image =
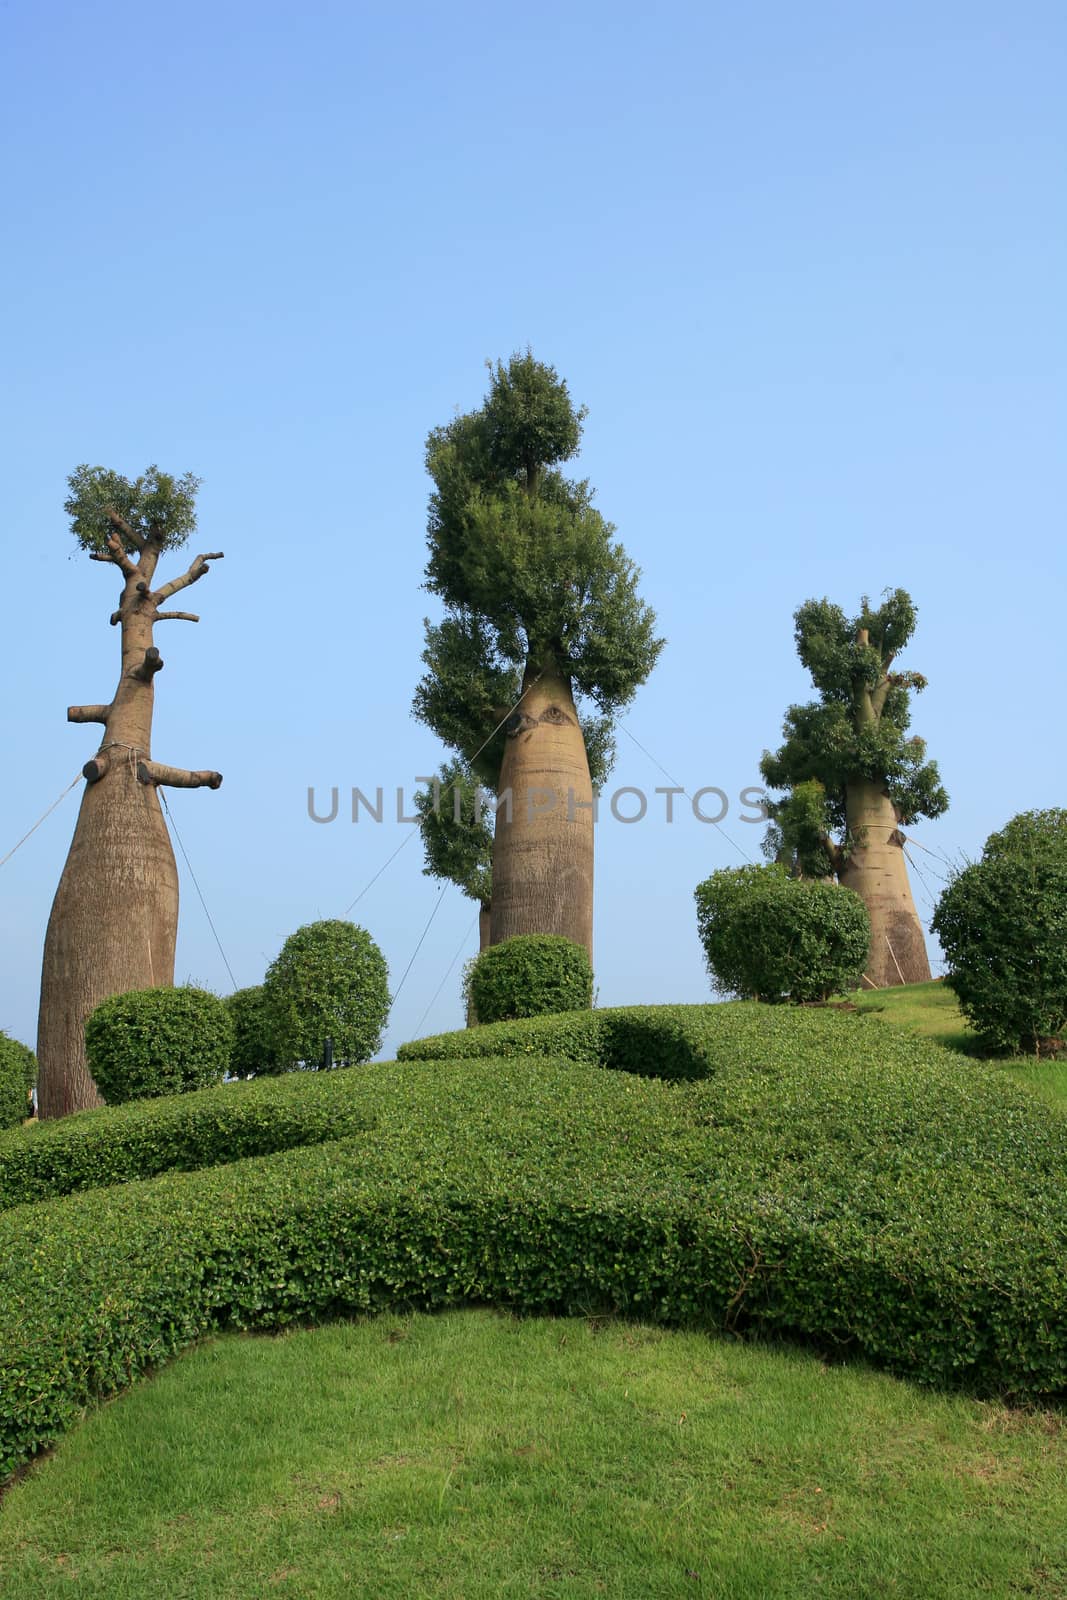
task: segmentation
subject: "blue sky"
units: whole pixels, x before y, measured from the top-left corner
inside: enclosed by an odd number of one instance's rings
[[[907,663],[931,680],[914,713],[953,799],[948,815],[914,835],[954,859],[1023,807],[1064,804],[1063,661],[1067,228],[1064,203],[1067,19],[1055,3],[668,5],[190,4],[29,7],[4,8],[5,324],[5,599],[2,644],[10,736],[0,803],[1,856],[93,754],[93,730],[65,725],[67,703],[109,699],[117,672],[113,577],[78,555],[62,514],[66,474],[82,460],[135,474],[150,461],[203,476],[196,548],[227,554],[195,592],[201,625],[161,627],[154,756],[226,774],[221,791],[171,794],[174,814],[238,984],[257,982],[286,935],[305,920],[341,914],[410,830],[405,825],[308,821],[307,788],[402,786],[439,764],[440,748],[408,715],[423,639],[427,431],[483,397],[486,361],[529,344],[590,408],[579,466],[636,562],[669,644],[625,725],[682,785],[719,785],[733,800],[724,835],[683,814],[668,828],[659,802],[633,827],[605,819],[598,832],[595,962],[601,1003],[707,998],[691,893],[699,879],[760,846],[736,799],[807,685],[792,648],[792,610],[823,593],[852,610],[862,593],[908,587],[921,614]],[[0,1026],[33,1043],[43,930],[76,817],[75,792],[0,872]],[[430,1004],[451,960],[474,952],[470,902],[447,890],[396,1002],[387,1043],[460,1022],[458,968]],[[413,838],[355,907],[399,981],[439,896]],[[179,854],[183,896],[177,973],[227,991],[229,978]],[[668,781],[624,732],[611,787]],[[915,892],[928,917],[936,878]]]

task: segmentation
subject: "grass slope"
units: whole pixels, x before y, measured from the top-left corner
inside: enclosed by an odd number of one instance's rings
[[[713,1596],[744,1600],[887,1596],[902,1600],[1028,1595],[1048,1600],[1067,1592],[1067,1495],[1062,1418],[929,1394],[860,1367],[828,1366],[809,1354],[610,1322],[527,1320],[469,1312],[367,1321],[271,1338],[228,1337],[203,1346],[101,1412],[10,1493],[0,1512],[0,1596],[113,1600],[161,1595],[191,1600],[258,1600],[267,1595],[490,1600],[509,1595],[551,1600]]]
[[[947,1048],[972,1057],[977,1055],[977,1039],[960,1012],[955,996],[945,981],[935,980],[930,982],[859,994],[851,997],[862,1012]],[[1051,1104],[1067,1109],[1067,1061],[1038,1061],[1028,1057],[1015,1057],[1003,1063],[1005,1072],[1034,1090]]]

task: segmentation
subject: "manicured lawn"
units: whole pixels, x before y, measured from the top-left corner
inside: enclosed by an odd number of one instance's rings
[[[861,1010],[949,1048],[968,1055],[976,1055],[976,1038],[961,1015],[954,994],[945,982],[935,981],[872,992],[857,993],[850,998]],[[1067,1109],[1067,1061],[1036,1061],[1031,1058],[1014,1058],[1004,1063],[1005,1070],[1015,1079],[1026,1083],[1053,1104]]]
[[[499,1596],[577,1597],[715,1596],[732,1599],[893,1596],[921,1600],[1067,1593],[1067,1434],[1060,1414],[1015,1412],[969,1399],[940,1397],[858,1366],[829,1366],[811,1353],[611,1322],[514,1319],[484,1311],[382,1318],[269,1338],[229,1337],[203,1345],[95,1414],[9,1493],[0,1511],[0,1595],[258,1600],[267,1595],[483,1599]]]

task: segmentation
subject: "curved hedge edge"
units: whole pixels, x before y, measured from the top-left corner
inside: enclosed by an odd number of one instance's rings
[[[845,1195],[814,1215],[801,1187],[775,1186],[773,1158],[700,1179],[680,1158],[672,1171],[651,1140],[612,1166],[613,1149],[641,1130],[642,1095],[628,1121],[625,1092],[614,1097],[592,1142],[584,1130],[601,1094],[569,1095],[564,1077],[555,1146],[534,1143],[519,1116],[512,1139],[498,1145],[454,1119],[455,1160],[441,1160],[442,1130],[430,1117],[421,1129],[400,1118],[384,1151],[339,1143],[67,1198],[0,1218],[0,1394],[0,1478],[57,1438],[84,1409],[205,1334],[224,1327],[265,1328],[396,1307],[436,1309],[475,1301],[552,1314],[602,1310],[666,1323],[769,1330],[847,1343],[879,1364],[927,1383],[969,1385],[982,1391],[1045,1396],[1067,1389],[1067,1287],[1060,1263],[1066,1216],[1057,1190],[1054,1230],[1038,1234],[1016,1215],[1026,1197],[1011,1189],[959,1217],[968,1175],[930,1169],[875,1226]],[[599,1148],[606,1166],[589,1177],[589,1156]]]
[[[83,1190],[157,1176],[168,1171],[192,1171],[371,1131],[377,1120],[380,1101],[366,1072],[355,1068],[320,1074],[301,1073],[225,1085],[184,1094],[92,1110],[0,1134],[0,1211]]]

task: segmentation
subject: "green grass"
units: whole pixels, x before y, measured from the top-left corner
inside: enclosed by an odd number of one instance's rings
[[[874,992],[866,991],[849,997],[860,1010],[955,1051],[974,1057],[978,1055],[976,1036],[961,1014],[954,994],[944,981],[935,980],[926,983],[903,986]],[[1067,1109],[1067,1061],[1039,1061],[1025,1057],[1015,1057],[1002,1063],[1006,1074],[1035,1090],[1051,1104]]]
[[[620,1597],[718,1596],[727,1600],[892,1597],[1060,1596],[1067,1592],[1067,1438],[1062,1417],[926,1393],[858,1366],[828,1366],[811,1354],[612,1322],[518,1320],[484,1311],[355,1322],[270,1338],[228,1337],[203,1345],[99,1412],[10,1492],[0,1511],[0,1595],[141,1600],[145,1596],[250,1600],[272,1595],[366,1597],[370,1600]]]

